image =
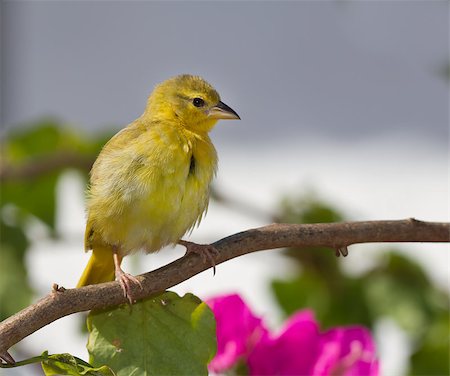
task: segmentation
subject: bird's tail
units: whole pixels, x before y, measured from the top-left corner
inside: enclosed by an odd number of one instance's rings
[[[106,282],[113,281],[115,276],[115,269],[112,250],[110,246],[100,246],[96,247],[92,250],[92,254],[84,271],[77,285],[79,287]]]

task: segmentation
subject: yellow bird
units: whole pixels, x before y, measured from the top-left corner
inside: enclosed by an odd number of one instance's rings
[[[87,223],[85,235],[85,251],[92,250],[92,255],[82,275],[77,287],[109,281],[119,280],[125,295],[132,302],[131,284],[140,284],[136,278],[124,272],[120,266],[123,256],[142,250],[148,253],[155,252],[170,244],[183,244],[189,252],[210,252],[212,248],[181,240],[182,236],[197,223],[199,223],[208,205],[210,185],[217,169],[217,154],[208,134],[219,119],[240,119],[237,113],[221,101],[218,93],[213,87],[199,76],[181,75],[172,78],[156,86],[149,98],[143,115],[112,137],[102,150],[92,168],[87,203]]]

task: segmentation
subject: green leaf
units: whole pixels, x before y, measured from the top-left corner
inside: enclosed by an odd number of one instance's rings
[[[67,353],[49,355],[47,351],[44,351],[41,355],[17,362],[13,364],[0,363],[0,368],[15,368],[40,362],[45,375],[48,376],[59,375],[82,376],[116,376],[114,372],[107,366],[102,366],[95,368],[88,363]]]
[[[6,246],[12,247],[16,250],[18,259],[24,259],[25,252],[29,245],[29,242],[26,236],[22,227],[15,225],[6,223],[4,220],[4,216],[0,216],[0,244]]]
[[[367,300],[375,317],[388,316],[394,318],[403,329],[407,330],[415,341],[426,335],[431,323],[445,311],[448,315],[449,298],[447,293],[436,288],[431,282],[420,265],[416,262],[396,253],[390,253],[383,257],[383,263],[367,274],[361,282],[365,287]]]
[[[15,128],[7,134],[7,139],[3,146],[5,152],[3,156],[10,162],[16,163],[26,161],[51,154],[60,151],[72,151],[82,155],[97,155],[103,145],[111,136],[111,134],[105,134],[94,137],[86,135],[55,119],[47,118],[19,127]]]
[[[2,186],[2,192],[0,200],[0,205],[12,204],[19,208],[23,220],[27,214],[31,214],[40,219],[52,229],[54,229],[55,223],[56,191],[56,185],[58,177],[57,172],[52,173],[32,180],[20,182],[16,181],[5,182]]]
[[[118,376],[133,375],[169,375],[173,374],[198,375],[207,375],[207,365],[216,352],[215,320],[213,314],[207,305],[194,295],[188,294],[181,297],[172,292],[166,292],[160,295],[138,302],[132,306],[126,305],[110,310],[92,313],[88,316],[88,329],[90,333],[87,347],[90,354],[90,362],[95,365],[106,364],[114,370]]]
[[[449,361],[450,347],[449,335],[450,331],[450,318],[448,310],[446,312],[442,313],[440,317],[431,323],[430,327],[426,334],[423,342],[420,347],[415,352],[411,358],[411,368],[409,374],[414,375],[450,375],[450,365]]]
[[[317,198],[316,194],[311,191],[296,197],[285,197],[281,203],[281,212],[279,215],[283,222],[294,223],[321,223],[338,222],[343,220],[343,215],[330,204],[324,202]]]
[[[11,204],[20,209],[22,215],[31,214],[38,218],[54,230],[55,224],[55,196],[56,184],[61,172],[67,167],[76,168],[84,172],[86,177],[90,165],[95,159],[105,141],[104,135],[94,138],[81,134],[54,120],[45,119],[26,127],[20,127],[9,132],[6,139],[0,145],[2,152],[0,164],[0,169],[7,172],[2,181],[2,193],[0,197],[0,206]]]
[[[291,280],[286,281],[276,280],[272,282],[272,288],[276,298],[280,306],[288,316],[301,309],[309,308],[313,309],[319,322],[321,323],[323,329],[338,325],[363,324],[367,326],[371,326],[371,320],[370,311],[363,294],[361,285],[359,280],[349,277],[342,277],[329,281],[320,274],[309,271],[304,271],[301,275]],[[351,311],[347,307],[352,307]]]
[[[0,320],[3,320],[26,306],[30,303],[32,295],[32,291],[27,278],[27,273],[25,263],[25,252],[28,246],[28,241],[23,231],[23,228],[5,223],[4,219],[0,217],[0,252],[1,256],[0,269]]]
[[[318,315],[329,310],[330,299],[326,285],[323,279],[319,278],[315,273],[309,273],[307,272],[291,280],[274,280],[272,283],[272,288],[276,298],[280,306],[286,314],[286,317],[301,309],[308,307],[312,308]]]
[[[26,270],[23,261],[17,258],[15,254],[15,250],[11,247],[7,246],[1,246],[0,250],[1,254],[0,271],[0,320],[3,320],[27,306],[30,303],[32,295],[32,290],[28,283]]]
[[[44,359],[41,364],[45,375],[48,376],[67,375],[76,376],[115,376],[115,374],[108,366],[102,366],[94,368],[89,364],[69,354],[59,354],[49,355],[45,351],[42,356]]]

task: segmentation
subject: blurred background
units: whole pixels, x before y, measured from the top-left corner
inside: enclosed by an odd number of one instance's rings
[[[242,116],[239,122],[220,122],[211,134],[221,160],[207,217],[189,239],[199,242],[211,242],[236,232],[277,221],[313,222],[415,218],[434,221],[449,221],[449,3],[445,1],[207,2],[5,1],[1,1],[1,211],[0,315],[2,320],[49,292],[53,281],[67,288],[74,287],[90,255],[83,253],[84,191],[90,166],[107,139],[141,114],[153,86],[171,76],[183,73],[200,74],[216,87],[224,101]],[[267,251],[242,257],[218,266],[215,278],[209,270],[173,288],[180,294],[191,292],[203,298],[238,291],[273,328],[279,328],[286,317],[296,310],[311,306],[325,329],[332,325],[365,324],[375,332],[383,375],[449,375],[449,246],[444,244],[364,244],[350,247],[350,255],[338,260],[330,249]],[[18,360],[44,352],[56,353],[69,352],[87,361],[86,336],[82,331],[83,314],[66,317],[28,337],[11,351]],[[126,258],[124,269],[134,273],[148,272],[185,254],[180,247],[151,255]],[[40,374],[39,367],[0,371],[9,375]]]

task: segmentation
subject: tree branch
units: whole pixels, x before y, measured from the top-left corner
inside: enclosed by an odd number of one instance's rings
[[[39,177],[46,174],[52,173],[59,170],[67,168],[77,168],[83,170],[89,171],[92,165],[95,160],[95,156],[89,156],[69,151],[61,152],[55,152],[47,156],[42,156],[32,160],[24,164],[16,166],[5,163],[0,164],[0,182],[17,181],[28,181]]]
[[[216,265],[245,254],[261,250],[289,247],[298,248],[316,246],[328,246],[345,254],[347,246],[357,243],[388,242],[450,242],[450,223],[425,222],[411,219],[392,221],[378,221],[314,224],[275,224],[241,232],[222,239],[212,244],[218,251]],[[0,358],[11,363],[7,350],[13,345],[44,326],[58,319],[76,312],[112,307],[127,302],[118,282],[110,282],[74,289],[67,289],[55,287],[51,293],[37,302],[0,323]],[[139,299],[148,297],[180,283],[209,268],[198,255],[190,254],[154,271],[140,275],[138,278],[144,289],[136,289],[132,294]]]

